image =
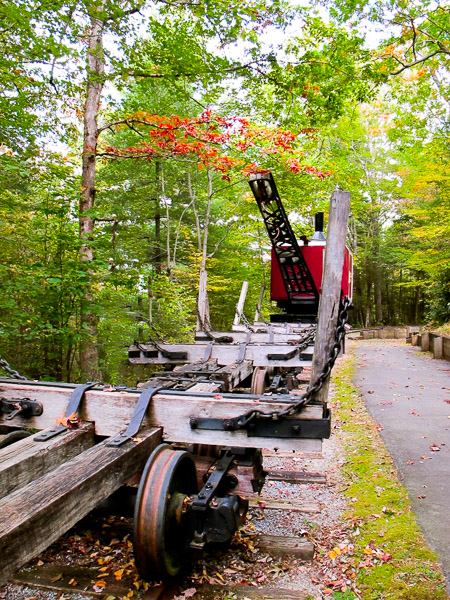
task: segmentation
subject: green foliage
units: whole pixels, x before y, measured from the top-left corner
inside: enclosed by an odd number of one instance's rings
[[[80,343],[88,336],[79,319],[83,294],[90,288],[93,300],[92,310],[98,317],[98,335],[90,341],[99,348],[103,370],[111,381],[133,377],[124,367],[126,346],[135,338],[152,336],[152,324],[169,340],[189,340],[195,328],[198,274],[202,259],[204,233],[209,234],[205,247],[212,320],[217,329],[229,329],[243,280],[251,282],[245,312],[252,319],[261,284],[268,288],[270,247],[240,163],[225,181],[215,172],[209,198],[207,169],[199,170],[192,156],[161,157],[155,162],[127,160],[98,165],[95,205],[90,215],[96,223],[91,243],[95,258],[89,268],[79,263],[78,216],[80,131],[86,84],[86,44],[92,13],[105,21],[105,83],[109,80],[99,117],[101,142],[126,147],[137,146],[145,134],[131,124],[109,125],[138,112],[194,118],[212,105],[219,114],[243,117],[267,136],[263,143],[245,148],[245,160],[272,170],[297,234],[311,233],[311,217],[318,209],[327,211],[330,192],[338,184],[352,193],[351,244],[355,253],[356,320],[363,324],[449,319],[449,202],[446,98],[448,94],[446,9],[427,1],[420,6],[393,1],[377,3],[338,0],[327,4],[332,19],[280,1],[184,3],[85,1],[73,6],[62,1],[51,4],[8,0],[0,6],[0,152],[0,246],[0,352],[31,376],[58,379],[78,379]],[[268,140],[276,125],[295,130],[295,157],[301,164],[332,175],[323,179],[283,169]],[[387,27],[378,52],[364,47],[363,18]],[[219,150],[234,160],[243,155],[232,141]],[[263,317],[275,310],[265,299]]]
[[[0,336],[3,355],[9,357],[19,370],[23,370],[30,376],[38,378],[60,379],[69,378],[74,371],[74,363],[77,345],[81,335],[77,325],[79,302],[85,274],[78,263],[78,242],[76,222],[73,213],[73,202],[76,197],[76,179],[71,166],[59,161],[56,156],[45,156],[41,164],[35,165],[30,161],[25,161],[4,155],[2,161],[4,166],[1,197],[0,226],[2,242],[0,249],[0,279],[2,290],[0,301]]]

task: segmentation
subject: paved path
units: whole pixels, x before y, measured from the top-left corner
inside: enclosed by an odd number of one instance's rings
[[[408,491],[414,513],[428,543],[439,554],[447,580],[447,586],[450,592],[450,362],[432,359],[429,353],[419,353],[417,349],[400,341],[360,341],[356,346],[358,364],[355,381],[373,418],[383,427],[381,435],[393,459],[401,480]],[[440,450],[433,451],[433,445]]]

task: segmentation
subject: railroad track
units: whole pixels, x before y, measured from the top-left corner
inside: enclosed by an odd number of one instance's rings
[[[314,558],[314,543],[306,530],[314,533],[309,524],[320,521],[329,491],[322,453],[264,451],[264,464],[268,474],[261,495],[251,498],[247,523],[229,548],[209,549],[206,557],[195,557],[187,572],[169,584],[145,584],[136,573],[131,552],[133,530],[130,516],[132,509],[131,503],[126,504],[127,496],[122,494],[90,514],[40,556],[14,575],[6,589],[7,599],[24,600],[30,597],[45,600],[57,597],[119,599],[130,597],[146,600],[167,600],[192,597],[198,600],[209,600],[226,598],[255,598],[285,600],[306,598],[305,589],[295,587],[296,574],[307,572]],[[280,585],[289,578],[294,580]]]

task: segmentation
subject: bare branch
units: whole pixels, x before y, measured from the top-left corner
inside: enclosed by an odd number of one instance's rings
[[[406,64],[397,59],[397,60],[401,65],[402,63],[402,68],[396,71],[390,73],[390,75],[394,76],[399,74],[406,70],[424,62],[428,60],[434,56],[443,53],[441,50],[437,50],[422,58],[412,62],[413,63]]]

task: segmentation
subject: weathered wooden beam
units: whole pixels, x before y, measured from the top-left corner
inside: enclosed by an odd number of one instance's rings
[[[331,195],[324,269],[322,283],[322,290],[319,307],[319,320],[317,328],[311,375],[311,383],[312,385],[323,370],[328,360],[331,348],[335,340],[335,333],[339,310],[342,275],[350,205],[350,193],[336,190]],[[329,377],[324,383],[320,391],[315,395],[314,399],[323,402],[327,401]]]
[[[129,350],[129,363],[139,365],[145,364],[164,365],[169,364],[173,365],[189,363],[200,363],[204,357],[206,344],[160,344],[166,352],[182,353],[179,358],[173,358],[163,355],[153,344],[140,344],[140,347],[132,346]],[[291,358],[284,358],[295,349],[295,344],[283,343],[264,344],[258,343],[249,343],[246,348],[242,359],[252,361],[254,366],[293,367],[310,366],[311,360],[303,360],[299,353]],[[241,343],[234,344],[213,344],[211,351],[211,360],[216,360],[219,366],[225,366],[237,363],[241,359]],[[269,359],[269,355],[281,355],[280,359]],[[311,353],[312,347],[305,349],[302,353]]]
[[[11,578],[11,582],[24,586],[45,590],[50,590],[54,593],[45,597],[72,598],[74,593],[80,598],[95,598],[104,599],[109,596],[116,598],[126,597],[130,589],[127,582],[109,578],[105,579],[106,585],[102,592],[94,592],[93,587],[100,574],[97,568],[90,568],[79,566],[52,564],[45,564],[16,573]],[[28,595],[27,598],[44,598],[40,595]],[[72,585],[76,581],[76,588]]]
[[[270,535],[264,535],[260,534],[255,537],[259,549],[276,556],[280,556],[287,555],[292,558],[297,558],[303,560],[312,560],[315,548],[313,543],[305,538],[297,537],[289,537]]]
[[[124,481],[142,469],[150,453],[161,441],[161,428],[151,428],[140,432],[138,441],[129,441],[119,447],[109,447],[103,442],[89,449],[40,478],[0,500],[0,555],[2,559],[0,565],[0,585],[15,571],[46,548],[97,505],[122,485]]]
[[[214,378],[224,382],[224,392],[230,392],[249,376],[253,371],[253,363],[250,361],[243,361],[238,364],[228,365],[221,368],[216,372],[214,374]]]
[[[90,423],[84,423],[77,429],[68,430],[58,436],[43,442],[35,442],[32,435],[5,448],[0,451],[0,498],[1,498],[24,486],[54,469],[64,462],[83,452],[94,444],[94,426]]]
[[[321,450],[321,440],[296,438],[247,437],[246,431],[241,430],[233,432],[222,430],[191,429],[190,418],[194,417],[223,419],[237,417],[252,409],[260,409],[267,413],[286,408],[286,400],[295,401],[295,397],[285,396],[255,396],[239,394],[224,395],[181,392],[162,390],[153,397],[144,421],[144,425],[164,428],[163,436],[166,441],[242,447],[269,448],[317,452]],[[82,420],[95,423],[95,434],[102,436],[108,436],[116,434],[118,430],[126,428],[132,416],[139,394],[122,391],[102,391],[93,389],[86,392],[79,414]],[[24,419],[18,415],[13,420],[14,425],[44,429],[52,427],[65,411],[72,388],[68,386],[59,387],[53,384],[45,385],[17,382],[0,382],[0,395],[8,399],[26,396],[42,403],[45,409],[41,416]],[[309,405],[298,415],[300,419],[322,419],[322,405]],[[0,423],[4,422],[4,416],[0,416]]]
[[[233,325],[239,325],[242,315],[244,307],[246,297],[248,290],[248,282],[244,281],[241,289],[240,296],[238,302],[236,306],[236,311],[233,323]]]
[[[268,497],[259,496],[254,498],[249,498],[249,507],[262,509],[275,510],[285,510],[294,512],[309,513],[321,513],[321,508],[320,503],[316,501],[308,501],[294,500],[276,499]]]
[[[248,585],[204,585],[197,588],[195,596],[195,600],[217,600],[217,598],[233,598],[237,600],[306,600],[311,597],[307,591],[301,591],[281,588],[259,587],[255,587]],[[161,596],[144,596],[143,600],[161,600]]]
[[[312,483],[313,484],[325,484],[327,481],[326,474],[324,473],[304,471],[292,471],[284,470],[271,469],[267,470],[267,478],[276,481],[281,481],[294,484]]]
[[[276,451],[268,449],[262,449],[263,457],[270,458],[292,458],[296,459],[298,458],[302,459],[315,460],[323,460],[323,456],[322,452],[295,451]]]

